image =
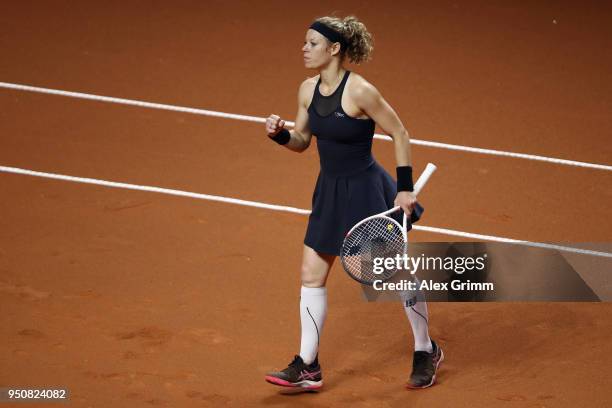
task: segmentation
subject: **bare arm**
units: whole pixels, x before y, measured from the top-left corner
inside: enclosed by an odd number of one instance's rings
[[[375,87],[365,81],[356,89],[355,96],[355,100],[358,106],[383,129],[384,132],[391,136],[394,142],[397,166],[412,166],[412,161],[409,135],[398,116],[392,108],[384,99]],[[410,214],[416,203],[416,197],[412,191],[399,191],[393,205],[400,206],[406,214]]]
[[[298,109],[294,129],[290,131],[290,140],[285,144],[283,146],[295,152],[303,152],[309,147],[312,136],[308,123],[308,117],[307,106],[309,91],[307,81],[304,81],[301,85],[298,92]],[[271,115],[266,122],[266,129],[269,137],[271,137],[279,133],[284,127],[284,120],[280,119],[277,115]]]
[[[354,99],[358,106],[383,129],[385,133],[391,136],[394,142],[396,161],[398,166],[412,166],[412,161],[409,135],[395,111],[386,101],[375,87],[368,83],[363,82],[356,90]]]

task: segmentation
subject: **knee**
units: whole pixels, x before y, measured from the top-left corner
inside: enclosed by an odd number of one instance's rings
[[[320,273],[320,272],[306,264],[303,264],[301,270],[301,280],[302,286],[315,288],[317,287],[321,287],[325,286],[325,274]]]

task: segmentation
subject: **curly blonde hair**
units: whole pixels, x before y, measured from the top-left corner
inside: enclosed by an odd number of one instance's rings
[[[373,40],[372,36],[368,31],[365,25],[353,15],[342,18],[328,16],[317,18],[315,21],[322,23],[338,32],[342,34],[347,43],[347,48],[341,51],[342,60],[347,56],[352,63],[359,64],[370,60],[373,49]]]

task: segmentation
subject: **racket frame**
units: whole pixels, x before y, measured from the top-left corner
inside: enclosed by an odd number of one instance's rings
[[[350,233],[364,223],[375,218],[380,218],[397,226],[400,230],[402,234],[404,245],[405,250],[407,250],[408,240],[407,242],[406,218],[404,215],[404,226],[400,225],[398,221],[388,216],[388,215],[377,214],[366,218],[362,220],[358,223],[347,233],[343,242],[343,247],[347,237],[351,234]],[[349,275],[353,279],[362,284],[369,285],[373,285],[374,281],[364,280],[366,279],[361,279],[349,272],[345,260],[346,256],[339,256],[344,269]],[[393,277],[395,273],[385,278],[384,279],[381,273],[381,278],[375,280],[381,280],[385,281]]]
[[[403,211],[403,221],[401,226],[398,221],[388,216],[400,210],[400,206],[395,207],[380,213],[368,217],[360,221],[351,228],[344,238],[342,247],[344,248],[346,242],[346,238],[357,228],[364,223],[375,218],[384,218],[388,221],[391,222],[400,227],[404,241],[406,250],[408,245],[407,234],[407,214]],[[436,171],[437,167],[432,163],[428,163],[414,186],[414,194],[418,195],[433,173]],[[344,260],[344,256],[341,256],[341,262],[345,270],[351,278],[363,284],[372,285],[372,282],[359,279],[349,272],[347,270]],[[390,279],[393,275],[386,278]]]

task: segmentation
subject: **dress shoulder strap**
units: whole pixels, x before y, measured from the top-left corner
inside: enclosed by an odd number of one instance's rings
[[[351,71],[347,70],[346,71],[340,84],[337,91],[339,91],[340,95],[342,95],[345,86]]]

